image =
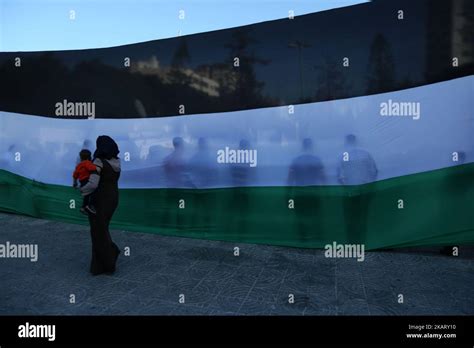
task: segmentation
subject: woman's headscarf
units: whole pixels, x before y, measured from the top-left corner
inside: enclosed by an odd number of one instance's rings
[[[119,152],[118,146],[114,140],[111,137],[104,135],[97,137],[96,144],[96,149],[94,153],[94,158],[106,159],[109,160],[113,158],[116,158],[120,151]]]

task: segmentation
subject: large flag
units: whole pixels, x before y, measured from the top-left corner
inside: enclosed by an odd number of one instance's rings
[[[474,53],[472,31],[472,1],[415,1],[379,1],[304,16],[207,33],[110,48],[69,51],[0,53],[0,74],[4,88],[0,97],[0,210],[77,223],[87,223],[79,213],[80,195],[71,188],[72,172],[82,148],[94,149],[96,136],[107,134],[119,143],[122,166],[120,202],[112,227],[130,230],[191,237],[319,248],[334,241],[364,243],[371,248],[474,242],[474,99]]]

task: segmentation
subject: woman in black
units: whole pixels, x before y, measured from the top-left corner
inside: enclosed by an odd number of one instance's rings
[[[92,244],[92,258],[90,272],[94,275],[105,273],[113,273],[115,270],[116,261],[120,252],[116,244],[112,241],[109,230],[109,224],[118,204],[119,193],[118,190],[118,182],[120,175],[120,161],[118,157],[119,150],[117,145],[113,139],[108,136],[103,135],[98,137],[96,143],[96,149],[93,162],[96,166],[96,172],[91,175],[87,184],[81,188],[82,195],[86,195],[95,191],[95,200],[96,214],[89,214],[90,229]]]

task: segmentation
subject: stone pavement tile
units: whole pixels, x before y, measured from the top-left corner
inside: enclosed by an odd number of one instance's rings
[[[246,299],[248,300],[244,301],[238,312],[238,314],[245,315],[270,315],[276,308],[275,304],[267,302],[261,301],[256,301],[252,299]]]
[[[176,261],[171,261],[169,262],[168,262],[165,268],[160,270],[159,273],[161,274],[174,276],[173,275],[179,274],[183,274],[189,270],[192,266],[192,263],[188,262],[185,264],[183,263],[178,265]]]
[[[185,279],[191,279],[195,282],[195,286],[196,285],[204,279],[207,279],[207,275],[212,272],[200,272],[195,269],[191,268],[185,270],[179,273],[172,274],[172,275],[168,274],[158,273],[159,274],[167,275],[168,276],[173,277],[179,274],[179,277]]]
[[[279,291],[277,301],[275,301],[276,306],[277,304],[277,308],[280,307],[289,305],[289,306],[297,308],[303,312],[305,308],[314,302],[314,295],[307,292],[300,292],[294,291],[288,292],[284,290]]]
[[[387,272],[383,269],[370,269],[364,268],[364,265],[362,265],[361,273],[361,278],[365,288],[368,288],[382,290],[391,290],[400,286],[403,282],[404,277],[402,272],[393,271]]]
[[[330,263],[325,260],[321,260],[314,263],[310,265],[308,265],[304,268],[305,272],[314,275],[323,275],[331,277],[334,277],[336,269],[336,264],[334,263]],[[288,268],[289,274],[291,270],[293,272],[294,272],[295,268]],[[295,270],[300,270],[303,268],[298,268]]]
[[[404,303],[399,303],[398,301],[399,297],[398,296],[399,294],[393,291],[387,290],[382,290],[370,288],[366,288],[367,297],[367,301],[369,308],[369,313],[372,315],[408,315],[412,310],[415,301],[411,298],[409,293],[402,293],[404,299]],[[422,306],[418,306],[421,308],[425,308],[426,303],[422,303]],[[410,302],[407,306],[406,300],[407,296]],[[424,309],[423,312],[427,312]]]
[[[27,315],[31,315],[35,314],[31,307],[24,303],[16,303],[14,304],[2,304],[2,306],[0,306],[0,315],[3,316]]]
[[[285,303],[275,303],[275,309],[273,309],[270,313],[270,315],[295,316],[303,316],[306,308],[308,307],[308,304],[296,306],[287,302]]]
[[[268,302],[272,303],[278,300],[278,294],[283,283],[285,272],[277,270],[270,269],[264,269],[255,283],[248,295],[248,299],[255,301]]]
[[[84,301],[88,303],[96,305],[102,307],[107,307],[113,305],[119,301],[119,300],[127,295],[127,293],[114,290],[110,288],[104,289],[98,289],[92,288],[87,294]]]
[[[399,293],[409,293],[420,292],[435,291],[440,293],[444,293],[446,288],[451,287],[443,282],[438,282],[434,279],[430,282],[426,282],[421,279],[423,276],[414,276],[410,278],[403,278],[400,280],[392,280],[391,288],[394,292]]]
[[[288,281],[285,279],[281,285],[279,289],[278,294],[279,297],[283,296],[288,297],[288,294],[301,293],[306,294],[311,292],[311,287],[306,284],[299,283],[292,281]]]
[[[84,257],[71,259],[70,257],[65,256],[63,257],[59,256],[52,260],[46,260],[40,256],[38,262],[22,265],[18,264],[14,269],[16,273],[21,274],[25,279],[31,275],[41,276],[52,281],[61,281],[65,280],[74,281],[77,279],[82,279],[88,272],[89,260]]]
[[[0,294],[1,294],[3,290],[9,288],[21,291],[45,292],[50,288],[53,282],[52,280],[31,272],[27,273],[23,272],[19,272],[17,273],[10,273],[1,279]]]
[[[471,295],[467,297],[457,295],[459,292],[454,288],[446,288],[444,292],[430,291],[426,291],[424,294],[427,302],[434,312],[438,313],[443,311],[447,314],[468,315],[474,315],[474,296]]]
[[[328,287],[334,287],[336,282],[335,270],[327,271],[322,270],[315,272],[307,272],[305,277],[302,278],[303,281],[305,281],[309,289],[313,288]]]
[[[270,257],[270,253],[267,251],[259,251],[258,248],[253,247],[248,244],[243,247],[240,247],[238,256],[235,255],[235,245],[230,245],[226,250],[224,257],[218,261],[222,264],[233,265],[257,265],[265,263],[268,258]]]
[[[161,255],[155,255],[151,254],[143,253],[139,250],[130,250],[130,256],[125,256],[123,246],[120,253],[118,260],[118,265],[125,264],[129,265],[129,269],[136,269],[143,268],[143,266],[152,262],[161,261],[161,260],[168,262],[172,260],[168,258],[165,259],[165,255],[159,254]]]
[[[278,294],[278,298],[276,302],[278,308],[289,305],[305,313],[305,308],[308,312],[308,314],[320,315],[332,313],[336,313],[336,295],[335,288],[331,286],[322,285],[310,288],[306,291],[296,291],[292,288],[288,288],[284,285],[280,290]],[[294,300],[294,303],[289,303],[290,299]],[[290,295],[293,295],[292,299]]]
[[[474,301],[473,288],[471,287],[465,286],[465,285],[461,283],[462,284],[456,284],[453,286],[452,284],[449,288],[452,295],[452,296],[460,301],[464,301],[473,305],[470,307],[474,309]]]
[[[209,315],[216,316],[234,316],[239,315],[238,313],[234,312],[226,311],[222,311],[217,309],[213,309],[209,314]]]
[[[431,307],[429,300],[426,296],[426,292],[421,290],[415,289],[401,288],[394,291],[395,295],[403,295],[403,303],[407,309],[419,307],[421,308],[426,307]]]
[[[5,286],[3,283],[1,287],[0,285],[0,308],[5,304],[11,301],[15,301],[18,296],[18,293],[21,292],[28,291],[28,289],[26,288],[19,288],[12,286],[12,284]]]
[[[177,310],[179,303],[172,303],[159,300],[153,300],[146,306],[140,307],[137,314],[140,315],[163,315],[167,316],[172,315],[173,312]]]
[[[238,312],[245,300],[245,298],[243,297],[232,297],[220,296],[221,295],[217,296],[212,304],[210,304],[209,309],[216,310],[223,312],[231,312],[238,313]]]
[[[70,304],[64,307],[64,310],[59,314],[62,315],[82,315],[86,316],[91,315],[106,315],[105,310],[106,312],[107,307],[102,306],[85,302],[81,302],[83,303]]]
[[[368,303],[367,299],[363,295],[361,296],[352,294],[348,294],[345,292],[339,292],[335,301],[330,297],[327,297],[324,302],[331,304],[335,304],[336,308],[337,314],[357,314],[354,312],[358,309],[361,315],[369,315]]]
[[[182,289],[187,291],[191,290],[197,286],[201,280],[200,278],[195,278],[186,272],[182,272],[181,274],[177,273],[173,274],[168,277],[168,286],[169,288],[178,289]]]
[[[90,275],[92,274],[87,274],[85,280],[77,284],[85,286],[92,288],[93,287],[98,289],[105,288],[113,288],[117,291],[125,292],[129,292],[135,288],[139,286],[139,282],[129,280],[116,277],[113,275],[109,275],[105,274],[96,276]]]
[[[335,263],[337,259],[338,258],[327,257],[326,254],[326,249],[315,249],[314,252],[314,261],[312,262],[318,262],[324,260],[328,262],[329,263]]]
[[[426,278],[424,280],[420,275],[419,279],[420,283],[436,285],[438,284],[441,287],[445,289],[457,288],[462,289],[468,289],[467,284],[474,285],[474,272],[466,272],[459,271],[455,272],[434,273],[429,275],[422,275]]]
[[[305,308],[303,312],[304,317],[305,316],[332,316],[337,314],[337,308],[335,305],[331,304],[324,304],[320,305],[312,303],[309,303]]]
[[[286,256],[289,261],[291,266],[292,264],[296,266],[296,267],[304,265],[309,265],[313,264],[315,259],[315,255],[317,252],[316,250],[304,249],[299,250],[297,249],[290,249],[286,252]]]
[[[157,273],[156,270],[151,268],[144,265],[136,267],[135,265],[125,264],[123,262],[119,262],[116,268],[116,272],[112,276],[117,279],[125,280],[139,283],[143,283],[147,281]]]
[[[207,276],[210,272],[214,271],[217,267],[217,263],[210,261],[197,261],[193,263],[193,265],[187,271],[190,277],[196,278],[200,278],[201,279]]]
[[[405,312],[404,308],[397,304],[392,304],[382,303],[376,304],[372,303],[368,303],[369,311],[370,315],[377,316],[383,316],[387,315],[394,316],[400,316],[405,314]]]
[[[272,252],[268,250],[264,249],[262,249],[260,245],[254,249],[250,250],[247,255],[244,249],[244,254],[240,253],[240,256],[238,256],[242,265],[265,265],[272,255]]]
[[[364,290],[364,282],[362,278],[362,274],[354,272],[352,273],[345,273],[337,272],[336,275],[334,284],[336,288],[340,288],[339,287],[359,293]],[[330,284],[329,280],[328,282],[323,282],[323,284]]]
[[[146,298],[151,298],[171,302],[177,302],[180,294],[187,293],[193,290],[200,280],[189,278],[181,278],[177,275],[173,276],[156,275],[148,281],[141,284],[133,290],[131,292],[132,294]]]
[[[193,278],[188,275],[184,273],[171,275],[167,274],[156,273],[140,286],[141,288],[152,287],[163,287],[172,288],[176,287],[178,288],[193,289],[201,280],[197,278]]]
[[[230,248],[229,251],[227,251],[225,256],[219,260],[219,265],[236,266],[240,266],[245,263],[249,265],[249,257],[247,256],[242,259],[242,257],[240,256],[236,256],[234,255],[234,251]]]
[[[267,285],[264,287],[260,287],[256,285],[252,288],[248,294],[247,299],[253,301],[260,302],[275,303],[279,298],[278,293],[279,295],[279,287],[273,288],[271,286]]]
[[[10,287],[2,287],[0,291],[0,315],[14,315],[29,314],[34,313],[34,311],[31,306],[31,305],[36,299],[41,297],[38,293],[30,291],[27,289],[20,289],[8,286]]]
[[[327,273],[309,272],[301,271],[295,272],[288,270],[281,287],[282,289],[286,289],[287,291],[310,292],[315,289],[322,287],[334,287],[335,283],[335,276]]]
[[[300,312],[305,315],[327,315],[336,314],[336,294],[334,286],[328,286],[324,284],[319,284],[309,288],[303,292],[294,290],[283,285],[278,293],[278,298],[276,302],[276,308],[273,312],[274,314],[278,314],[278,310],[282,309],[282,313],[291,314],[295,312]],[[289,303],[291,298],[295,303]],[[293,295],[292,299],[289,295]]]
[[[367,300],[367,294],[363,283],[360,276],[353,277],[347,277],[343,278],[341,277],[337,277],[337,284],[335,288],[336,293],[338,301],[344,301],[352,299],[360,299]]]
[[[360,261],[359,262],[357,258],[335,258],[333,263],[337,268],[338,270],[343,271],[345,270],[349,272],[350,271],[354,271],[358,272],[361,268],[365,261]]]
[[[107,276],[101,276],[93,280],[91,279],[82,283],[73,283],[64,281],[53,284],[47,292],[56,296],[68,299],[73,294],[77,303],[81,303],[85,302],[103,307],[106,307],[115,303],[132,290],[139,286],[139,283],[128,281]]]
[[[474,313],[474,305],[472,301],[462,301],[456,300],[451,302],[448,304],[434,304],[430,307],[435,315],[467,315],[472,316]]]
[[[159,235],[153,235],[152,238],[141,238],[140,236],[146,234],[136,233],[114,233],[112,237],[121,250],[124,250],[125,247],[128,247],[130,252],[130,257],[133,257],[137,255],[147,255],[158,256],[163,254],[173,246],[170,244],[166,244],[161,240],[159,239]]]
[[[179,296],[184,292],[180,289],[158,286],[152,286],[146,287],[143,285],[132,291],[130,294],[146,299],[157,300],[161,302],[173,303],[178,303]]]
[[[83,303],[85,302],[102,307],[106,307],[114,303],[138,286],[138,283],[123,280],[107,276],[91,277],[95,280],[90,279],[81,283],[75,283],[67,281],[61,281],[50,284],[49,288],[45,289],[43,292],[53,295],[59,298],[63,298],[68,302],[71,294],[75,296],[76,303]]]
[[[345,298],[342,300],[338,297],[336,309],[338,315],[369,315],[369,309],[368,304],[366,300],[362,298]]]
[[[436,275],[440,278],[451,275],[468,275],[474,273],[474,261],[459,258],[451,257],[433,257],[429,261],[430,265],[425,267],[434,270],[434,275]],[[421,269],[421,267],[414,271],[424,271],[425,266]]]
[[[179,247],[175,247],[169,250],[165,250],[163,255],[169,258],[173,263],[177,265],[184,264],[189,265],[196,259],[192,256],[200,253],[196,250],[201,249],[190,245],[189,245],[185,240],[179,244]]]
[[[233,265],[219,264],[213,271],[207,274],[204,278],[206,280],[223,281],[227,281],[231,280],[234,275],[238,272],[239,266],[240,265]]]
[[[157,273],[165,273],[166,268],[168,268],[168,259],[167,257],[159,256],[155,256],[152,260],[148,262],[141,265],[140,267],[148,270],[156,274]],[[133,268],[133,263],[129,261],[127,261],[130,270],[133,271],[134,267]],[[121,264],[117,265],[121,267]]]
[[[147,309],[151,306],[156,304],[155,300],[152,298],[143,297],[132,294],[127,294],[114,304],[107,307],[102,314],[107,315],[138,315],[142,311]]]
[[[269,285],[276,286],[280,286],[287,274],[287,269],[279,269],[269,268],[265,266],[261,271],[258,277],[257,285],[262,286]]]
[[[60,315],[70,304],[67,298],[63,298],[43,293],[38,293],[27,291],[18,292],[16,298],[12,299],[2,306],[3,310],[6,310],[4,314],[8,313],[18,315]]]
[[[191,290],[189,291],[184,291],[183,293],[185,297],[185,304],[188,305],[195,307],[205,308],[212,307],[215,303],[218,295],[208,292],[196,290]]]
[[[175,249],[170,253],[168,253],[168,256],[173,257],[177,257],[184,260],[189,260],[193,261],[198,260],[203,261],[218,262],[225,257],[227,253],[224,251],[213,247],[201,245],[202,246],[190,246],[184,249],[180,248],[179,249]],[[228,252],[231,253],[231,250]]]
[[[403,307],[404,311],[403,314],[406,315],[435,315],[435,312],[434,312],[432,307],[427,307],[409,304],[408,304]]]
[[[213,310],[208,307],[204,307],[196,306],[188,304],[179,304],[176,308],[172,313],[172,315],[186,316],[209,315],[211,314]]]
[[[253,286],[253,284],[249,284],[249,282],[243,283],[238,280],[234,279],[232,279],[227,283],[219,294],[219,296],[230,297],[244,298],[247,297]],[[255,279],[254,282],[256,281]]]
[[[260,265],[251,266],[247,265],[241,265],[232,276],[232,281],[238,282],[243,285],[247,285],[252,286],[256,282],[260,275],[263,269],[264,268]]]
[[[33,268],[38,269],[38,263],[32,262],[27,259],[1,258],[0,269],[1,273],[13,273],[22,274],[35,273]],[[1,244],[6,242],[0,242]]]
[[[267,259],[264,265],[266,269],[273,269],[285,271],[288,266],[289,261],[285,254],[280,252],[275,252]]]
[[[389,303],[397,303],[397,295],[393,290],[389,289],[383,289],[366,287],[365,289],[367,301],[370,303],[380,303],[384,302]]]
[[[211,293],[216,295],[220,293],[225,287],[229,281],[229,280],[225,279],[221,280],[217,280],[204,278],[193,288],[193,290],[203,292]]]

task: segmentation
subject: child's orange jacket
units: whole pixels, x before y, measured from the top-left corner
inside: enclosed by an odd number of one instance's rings
[[[96,166],[89,160],[85,160],[83,161],[82,161],[77,165],[75,170],[73,174],[73,178],[77,180],[82,181],[87,180],[92,172],[96,171]]]

